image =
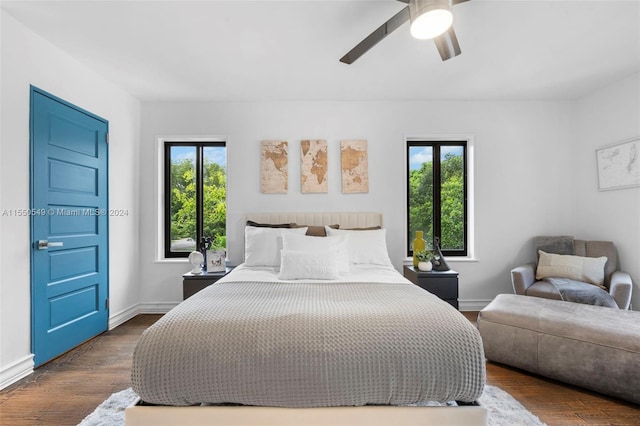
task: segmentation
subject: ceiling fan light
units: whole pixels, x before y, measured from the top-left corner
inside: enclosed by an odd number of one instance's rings
[[[448,0],[412,0],[409,4],[410,9],[411,23],[410,29],[412,36],[418,39],[428,39],[433,38],[445,32],[451,25],[453,20],[453,16],[450,10],[450,5]]]

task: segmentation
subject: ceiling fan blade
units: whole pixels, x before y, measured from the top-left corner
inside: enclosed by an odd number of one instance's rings
[[[435,43],[439,53],[443,61],[445,61],[461,54],[461,50],[456,36],[452,25],[448,30],[444,33],[434,38]]]
[[[388,35],[410,19],[409,11],[409,7],[407,6],[379,27],[340,59],[340,62],[351,64]]]

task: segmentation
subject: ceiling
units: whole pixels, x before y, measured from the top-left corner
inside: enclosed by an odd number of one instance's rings
[[[571,0],[565,1],[475,0],[454,6],[454,26],[462,48],[462,55],[442,63],[432,40],[413,40],[406,23],[350,66],[339,62],[339,58],[405,5],[394,0],[290,1],[145,0],[5,1],[0,6],[20,22],[143,101],[352,100],[502,100],[573,99],[640,71],[640,0],[613,1]]]

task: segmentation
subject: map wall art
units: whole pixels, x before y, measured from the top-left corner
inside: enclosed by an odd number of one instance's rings
[[[340,145],[341,157],[342,193],[367,193],[369,189],[368,168],[367,140],[342,140]]]
[[[288,142],[279,140],[263,140],[261,143],[261,191],[267,194],[284,193],[288,193]]]
[[[328,188],[327,177],[328,173],[327,140],[302,140],[300,144],[301,150],[301,193],[328,193]]]

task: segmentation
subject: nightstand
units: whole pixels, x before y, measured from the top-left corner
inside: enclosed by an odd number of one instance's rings
[[[190,272],[183,274],[183,300],[184,300],[208,286],[214,283],[231,271],[234,267],[226,267],[226,271],[214,272],[204,272],[201,274],[193,274]]]
[[[412,282],[417,285],[442,299],[458,309],[458,272],[450,270],[448,271],[431,271],[427,272],[419,271],[411,265],[404,265],[404,276]]]

